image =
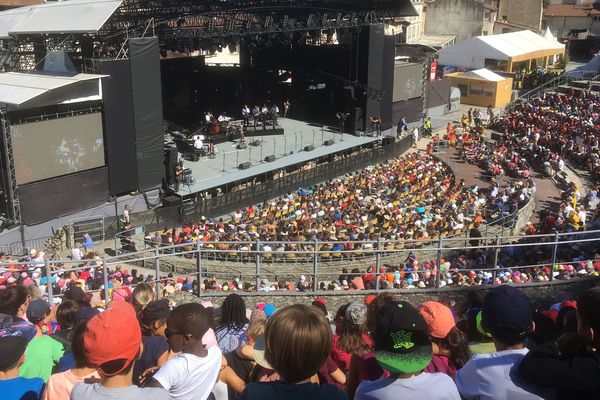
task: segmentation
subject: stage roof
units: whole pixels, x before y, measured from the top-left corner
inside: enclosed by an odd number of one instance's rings
[[[97,33],[106,22],[115,12],[123,0],[69,0],[67,1],[55,2],[31,6],[26,6],[0,12],[0,38],[7,38],[11,35],[46,33]]]
[[[0,74],[0,102],[9,106],[9,109],[34,107],[44,105],[55,104],[73,99],[94,95],[94,90],[99,93],[99,79],[106,77],[108,75],[78,74],[71,76],[63,76],[26,73],[9,72]]]

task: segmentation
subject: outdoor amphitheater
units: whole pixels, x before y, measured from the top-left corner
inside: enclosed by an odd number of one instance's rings
[[[442,400],[596,399],[600,392],[600,52],[600,2],[526,0],[297,0],[74,0],[54,1],[16,0],[0,8],[0,399],[5,400],[108,400],[112,399],[201,400],[386,400],[398,398]]]

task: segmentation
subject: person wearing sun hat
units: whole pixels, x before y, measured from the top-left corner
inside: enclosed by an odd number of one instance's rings
[[[424,371],[432,359],[432,345],[428,335],[428,326],[418,310],[408,303],[403,301],[393,301],[381,307],[377,314],[376,329],[374,336],[375,357],[380,366],[391,373],[391,377],[372,381],[363,381],[357,388],[355,400],[392,400],[403,398],[414,400],[432,400],[443,399],[460,400],[460,396],[454,383],[450,377],[442,373],[428,373]]]
[[[172,398],[168,392],[161,388],[139,388],[133,384],[133,365],[140,355],[143,348],[140,328],[133,306],[125,302],[111,302],[107,310],[94,316],[88,321],[86,331],[83,338],[84,353],[91,366],[96,368],[101,378],[101,383],[79,383],[75,385],[71,393],[72,400],[144,399],[168,400]]]
[[[452,311],[445,305],[441,303],[433,301],[429,301],[421,304],[419,311],[425,320],[428,327],[429,336],[433,346],[433,355],[432,360],[425,370],[427,372],[441,372],[446,374],[453,378],[456,374],[457,369],[462,368],[471,357],[468,345],[468,337],[456,325]]]

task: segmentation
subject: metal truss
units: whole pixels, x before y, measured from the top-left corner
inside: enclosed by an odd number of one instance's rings
[[[188,38],[207,39],[317,30],[350,28],[383,22],[398,16],[408,16],[415,12],[409,0],[292,0],[222,0],[218,2],[191,0],[126,0],[103,28],[103,34],[109,36],[126,30],[141,32],[150,20],[155,22],[156,32],[161,39],[173,39]]]
[[[13,223],[17,224],[21,224],[21,217],[19,196],[17,194],[16,171],[13,151],[12,138],[10,131],[10,125],[5,110],[0,109],[0,126],[4,143],[4,147],[6,164],[6,174],[8,181],[6,187],[8,192],[6,195],[9,212]]]

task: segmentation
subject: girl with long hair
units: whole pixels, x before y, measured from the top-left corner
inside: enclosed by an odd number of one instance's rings
[[[249,320],[246,316],[246,308],[245,303],[242,297],[235,292],[226,297],[220,309],[221,315],[219,322],[216,325],[216,335],[221,351],[225,354],[235,350],[248,342],[246,332],[248,328],[248,324]]]
[[[424,371],[429,372],[442,372],[454,378],[458,369],[462,368],[471,357],[470,351],[468,345],[468,336],[456,326],[453,314],[448,307],[438,302],[429,301],[422,304],[419,308],[420,313],[424,318],[428,326],[429,334],[433,349],[433,357],[431,362]]]

